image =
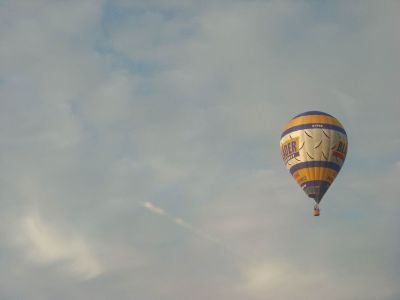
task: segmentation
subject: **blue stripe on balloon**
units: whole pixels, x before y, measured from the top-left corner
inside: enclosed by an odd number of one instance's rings
[[[319,193],[317,194],[316,195],[315,191],[311,191],[311,193],[307,194],[309,197],[314,198],[317,203],[319,203],[331,184],[329,182],[325,181],[306,181],[302,186],[303,190],[307,193],[307,192],[306,188],[314,186],[315,187],[319,187]]]
[[[286,130],[281,134],[281,138],[287,134],[288,134],[295,131],[307,129],[331,129],[340,132],[345,135],[347,136],[346,131],[341,127],[329,124],[313,123],[309,123],[311,124],[305,124],[296,126],[289,128]]]
[[[317,180],[315,180],[311,181],[307,181],[301,185],[303,189],[307,187],[314,186],[325,187],[329,187],[330,185],[331,184],[327,181]]]
[[[333,162],[325,161],[308,161],[310,162],[305,162],[299,163],[295,165],[290,168],[290,172],[293,176],[293,173],[301,169],[305,168],[320,167],[329,168],[334,170],[337,172],[339,172],[341,168],[341,166]]]
[[[294,117],[291,119],[294,119],[298,117],[312,115],[321,115],[333,117],[329,114],[319,111],[308,111],[306,112],[305,112]]]

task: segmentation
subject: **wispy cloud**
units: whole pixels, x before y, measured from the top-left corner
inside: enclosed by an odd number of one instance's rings
[[[244,279],[242,288],[243,288],[253,295],[264,295],[264,297],[277,297],[277,295],[287,293],[287,296],[294,295],[292,291],[295,290],[304,289],[308,289],[312,292],[314,287],[325,281],[324,275],[317,272],[311,272],[302,269],[298,269],[294,266],[286,263],[280,262],[261,263],[255,265],[249,266],[243,270],[243,275]]]
[[[74,276],[80,280],[85,280],[95,278],[104,272],[104,268],[83,238],[78,235],[67,234],[63,233],[44,221],[37,215],[32,214],[25,217],[21,222],[21,228],[18,236],[23,245],[25,254],[28,259],[35,263],[42,264],[51,264],[55,265],[60,264],[63,271]]]

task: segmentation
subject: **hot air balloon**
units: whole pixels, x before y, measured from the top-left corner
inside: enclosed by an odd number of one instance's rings
[[[348,144],[347,135],[341,123],[334,117],[326,113],[318,111],[307,111],[292,118],[286,126],[281,136],[280,145],[282,157],[286,167],[306,194],[315,201],[314,212],[314,216],[319,216],[320,212],[319,203],[339,172],[345,160]]]

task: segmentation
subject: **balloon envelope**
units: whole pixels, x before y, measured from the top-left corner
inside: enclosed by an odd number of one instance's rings
[[[281,136],[280,145],[282,158],[287,168],[300,186],[308,196],[314,199],[316,203],[319,203],[339,172],[344,162],[346,156],[348,143],[347,139],[347,135],[341,123],[334,117],[326,113],[318,111],[308,111],[296,116],[288,122]]]

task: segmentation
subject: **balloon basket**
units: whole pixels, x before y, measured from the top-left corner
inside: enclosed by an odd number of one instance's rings
[[[316,205],[315,207],[314,205],[313,216],[320,216],[320,210],[318,205]]]

